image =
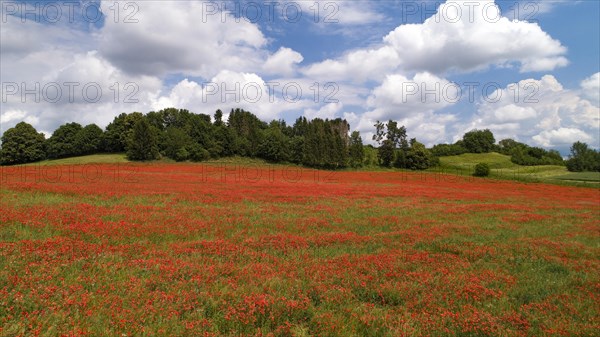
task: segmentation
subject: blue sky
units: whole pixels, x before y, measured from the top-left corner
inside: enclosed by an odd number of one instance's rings
[[[599,148],[600,35],[600,1],[403,1],[330,1],[274,2],[245,0],[208,2],[192,1],[87,1],[74,5],[70,2],[2,1],[1,44],[2,103],[0,132],[24,120],[49,135],[63,122],[96,123],[104,128],[119,112],[146,112],[173,106],[211,115],[217,109],[246,108],[266,120],[283,118],[292,123],[297,117],[344,118],[369,141],[375,120],[394,119],[407,126],[409,135],[429,145],[454,141],[471,129],[491,128],[497,139],[512,138],[537,146],[560,149],[564,154],[577,139]]]

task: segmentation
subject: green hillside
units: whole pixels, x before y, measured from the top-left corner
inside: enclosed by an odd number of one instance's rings
[[[542,182],[574,185],[587,184],[596,184],[600,183],[600,174],[591,172],[582,172],[574,173],[570,172],[563,166],[554,165],[532,166],[523,166],[512,163],[509,156],[496,153],[473,154],[469,153],[456,156],[440,157],[440,166],[432,169],[429,171],[451,174],[470,175],[473,173],[475,165],[479,163],[487,163],[491,169],[490,177],[500,179],[507,179],[534,182]]]
[[[569,181],[595,182],[600,182],[600,172],[574,172],[576,173],[571,173],[564,175],[558,176],[552,178],[555,179]]]

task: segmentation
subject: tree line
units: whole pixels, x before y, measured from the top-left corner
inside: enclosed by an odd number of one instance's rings
[[[242,109],[232,109],[225,122],[222,110],[217,110],[212,118],[205,114],[196,114],[184,109],[170,108],[145,114],[137,112],[120,114],[103,130],[95,124],[84,126],[74,122],[64,124],[58,127],[48,139],[29,124],[22,122],[3,133],[0,160],[3,165],[19,164],[48,159],[55,159],[99,153],[126,153],[128,158],[135,161],[146,161],[168,158],[177,161],[193,161],[198,162],[222,157],[239,156],[264,159],[271,162],[289,162],[319,168],[331,169],[362,166],[364,159],[363,142],[358,132],[350,133],[350,126],[345,119],[318,119],[308,120],[304,117],[299,117],[293,125],[289,125],[283,120],[276,120],[266,123],[250,112]]]
[[[350,132],[350,126],[347,121],[339,118],[331,120],[298,118],[293,125],[289,125],[283,120],[276,120],[266,123],[250,112],[242,109],[232,109],[225,122],[222,110],[217,110],[212,117],[206,114],[196,114],[184,109],[169,108],[144,114],[137,112],[119,114],[104,130],[94,124],[83,126],[73,121],[59,126],[48,139],[29,124],[22,122],[7,130],[1,138],[0,161],[1,165],[13,165],[49,159],[55,159],[99,153],[127,153],[128,159],[136,161],[148,161],[167,158],[177,161],[192,161],[197,162],[224,157],[239,156],[264,159],[271,162],[288,162],[316,168],[334,169],[350,167],[375,166],[422,170],[438,165],[439,157],[472,153],[498,152],[510,156],[513,162],[520,165],[566,165],[570,171],[600,171],[600,153],[590,148],[584,143],[575,143],[571,150],[571,158],[565,162],[558,151],[532,147],[511,139],[504,139],[497,143],[491,130],[474,130],[466,133],[462,139],[453,144],[438,144],[429,149],[414,138],[409,139],[405,127],[392,120],[385,122],[376,121],[373,139],[378,146],[364,145],[359,131]]]

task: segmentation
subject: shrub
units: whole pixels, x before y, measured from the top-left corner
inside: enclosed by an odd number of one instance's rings
[[[477,177],[485,177],[489,176],[490,172],[490,168],[488,164],[484,163],[480,163],[475,166],[475,171],[473,175]]]

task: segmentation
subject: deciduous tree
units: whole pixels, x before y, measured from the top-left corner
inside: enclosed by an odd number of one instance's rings
[[[5,131],[1,138],[2,146],[0,153],[0,162],[4,165],[9,165],[33,162],[41,160],[45,158],[45,137],[43,133],[38,133],[36,129],[31,125],[24,122],[19,122],[16,126]]]

